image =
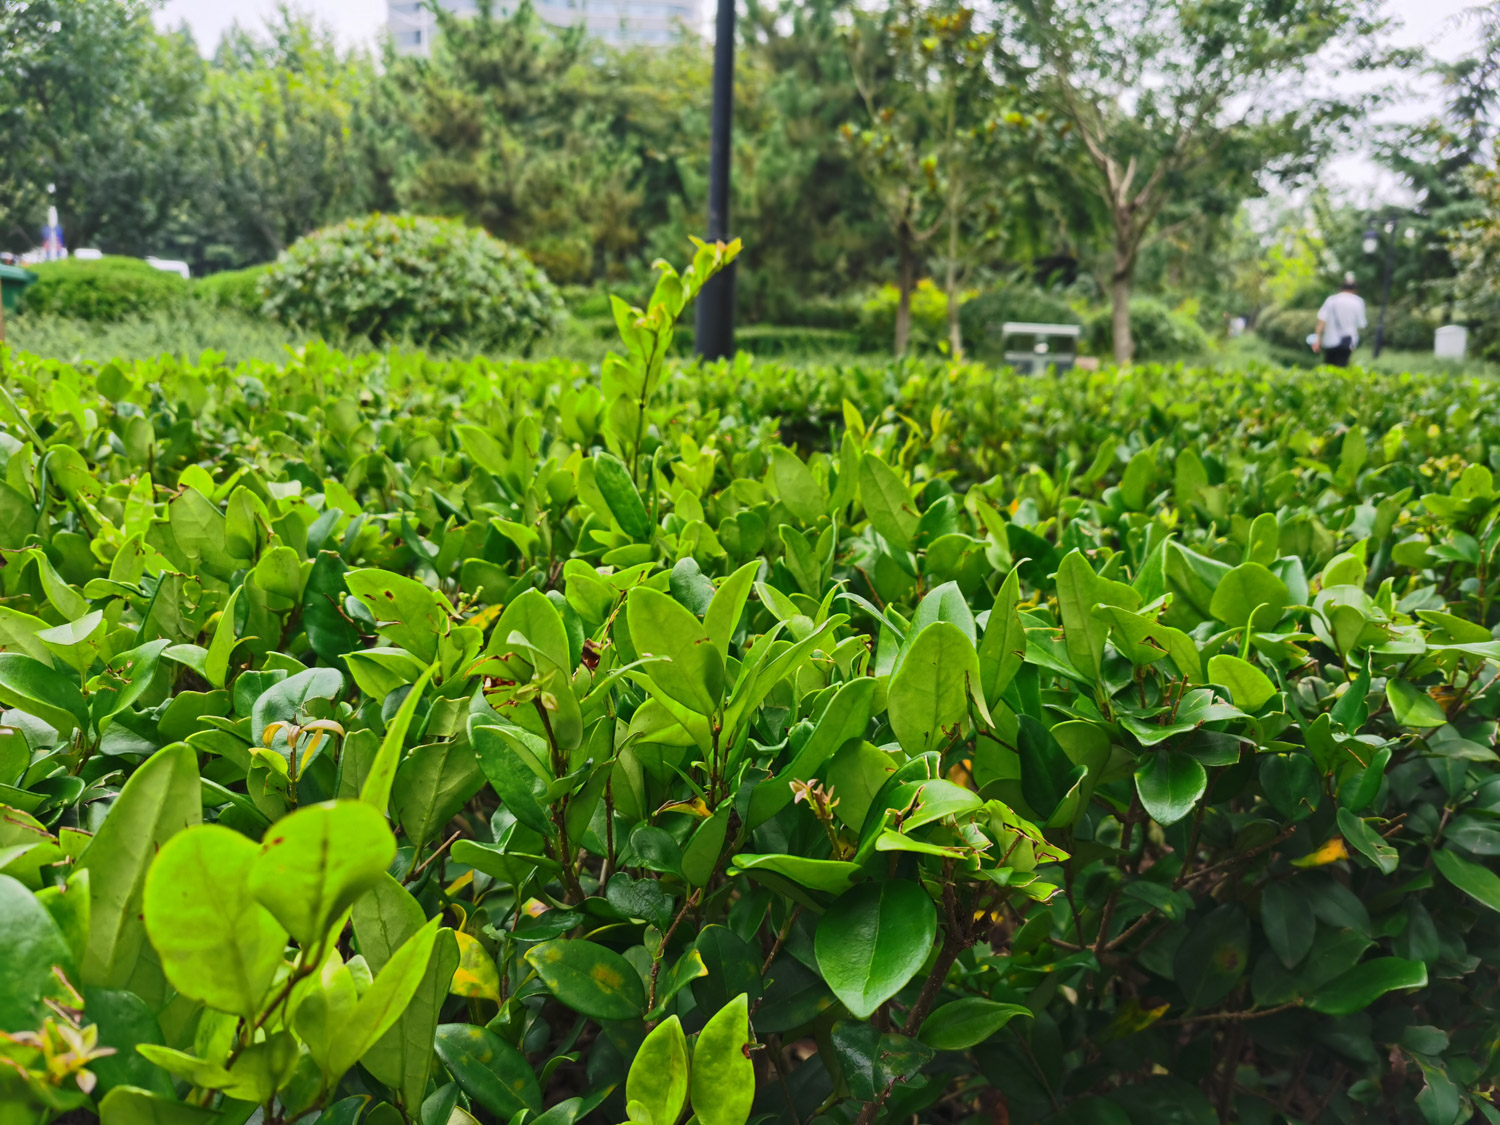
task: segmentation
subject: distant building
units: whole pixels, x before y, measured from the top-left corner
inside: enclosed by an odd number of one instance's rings
[[[541,19],[561,28],[584,24],[590,36],[614,45],[664,45],[672,42],[682,27],[697,31],[701,22],[701,0],[536,0],[535,9]],[[388,0],[388,28],[399,53],[428,55],[437,28],[435,19],[422,0]],[[462,15],[477,11],[477,0],[437,0],[445,10]],[[496,4],[497,15],[508,10],[504,4]]]

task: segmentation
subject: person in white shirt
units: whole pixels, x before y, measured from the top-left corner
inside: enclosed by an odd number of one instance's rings
[[[1328,297],[1318,312],[1317,329],[1311,345],[1313,352],[1322,354],[1326,363],[1335,366],[1346,367],[1359,340],[1359,330],[1367,325],[1365,302],[1356,293],[1355,278],[1353,272],[1345,274],[1341,291]]]

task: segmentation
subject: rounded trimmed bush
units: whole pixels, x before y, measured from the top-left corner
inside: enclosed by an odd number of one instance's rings
[[[264,300],[263,281],[270,269],[266,264],[241,269],[224,271],[206,276],[194,282],[192,292],[194,299],[207,307],[233,311],[252,316],[261,315]]]
[[[1425,352],[1433,350],[1435,326],[1409,306],[1393,306],[1388,310],[1384,343],[1386,347],[1402,351]],[[1378,306],[1369,309],[1370,326],[1366,333],[1373,344],[1376,319],[1378,315]]]
[[[94,260],[69,259],[30,266],[38,278],[23,294],[23,311],[29,314],[46,314],[98,322],[111,322],[173,309],[181,305],[189,293],[189,283],[176,274],[155,268],[143,260],[127,257],[108,256]]]
[[[1259,316],[1255,325],[1256,335],[1269,344],[1297,352],[1310,354],[1306,338],[1316,330],[1317,314],[1315,309],[1297,308],[1270,308]]]
[[[404,339],[423,344],[460,342],[483,347],[524,349],[559,325],[564,304],[545,274],[516,249],[480,230],[453,220],[376,213],[325,228],[300,239],[267,269],[264,311],[282,321],[329,335],[357,335],[375,340]]]
[[[1154,298],[1138,298],[1129,301],[1135,361],[1170,359],[1200,355],[1210,350],[1209,337],[1193,318],[1176,312]],[[1111,311],[1107,307],[1091,318],[1085,334],[1090,348],[1095,354],[1107,356],[1113,354],[1113,337]]]

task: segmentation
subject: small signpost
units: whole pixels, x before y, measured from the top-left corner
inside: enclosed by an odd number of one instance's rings
[[[1434,356],[1438,358],[1449,358],[1461,360],[1465,358],[1468,332],[1466,327],[1459,325],[1446,325],[1436,329],[1434,340]]]
[[[1081,326],[1022,322],[1006,322],[1001,327],[1003,360],[1021,374],[1040,374],[1051,366],[1059,372],[1069,370],[1076,364],[1077,343],[1081,333]]]

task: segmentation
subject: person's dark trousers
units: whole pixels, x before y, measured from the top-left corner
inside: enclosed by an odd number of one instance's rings
[[[1329,365],[1340,367],[1347,367],[1351,356],[1352,348],[1348,346],[1326,346],[1323,350],[1324,362]]]

